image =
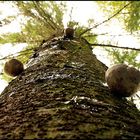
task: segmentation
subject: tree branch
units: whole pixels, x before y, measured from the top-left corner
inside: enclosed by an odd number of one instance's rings
[[[100,23],[98,23],[92,27],[88,29],[87,29],[80,34],[80,37],[87,32],[93,29],[94,28],[96,28],[106,22],[110,20],[120,13],[120,12],[132,3],[134,1],[132,1],[130,2],[124,6],[113,15],[107,19]]]
[[[127,47],[122,47],[114,45],[106,44],[95,44],[89,43],[89,45],[94,46],[107,47],[113,48],[126,49],[131,50],[140,51],[140,49]]]
[[[8,59],[14,57],[12,56],[17,56],[15,55],[20,56],[24,54],[20,54],[18,53],[24,53],[25,56],[25,54],[29,54],[32,53],[28,51],[32,51],[36,48],[29,48],[31,49],[27,49],[22,51],[17,52],[13,54],[8,55],[2,58],[0,58],[0,60]],[[20,55],[16,55],[18,54]]]

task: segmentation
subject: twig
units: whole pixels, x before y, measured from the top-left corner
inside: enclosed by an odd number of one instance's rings
[[[123,7],[119,10],[113,15],[107,19],[100,23],[98,23],[92,27],[88,29],[87,29],[80,34],[80,37],[87,32],[94,28],[96,28],[106,22],[113,18],[117,15],[124,9],[134,1],[132,1],[130,2]]]

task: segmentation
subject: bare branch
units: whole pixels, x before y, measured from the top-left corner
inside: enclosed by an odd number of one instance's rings
[[[131,34],[133,33],[120,34],[111,34],[108,32],[104,32],[106,33],[101,33],[97,34],[87,35],[83,36],[84,38],[87,37],[99,36],[103,35],[102,36],[106,35],[107,36],[114,36],[112,37],[121,36],[133,36],[137,38],[140,38],[140,36],[139,35]]]
[[[110,33],[107,32],[105,33],[97,34],[93,34],[82,36],[85,38],[86,37],[90,37],[103,35],[108,35]]]
[[[127,47],[123,47],[114,45],[106,44],[95,44],[89,43],[89,45],[93,46],[106,47],[115,48],[124,49],[131,50],[140,51],[140,49]]]
[[[115,17],[117,15],[124,9],[132,3],[134,1],[132,1],[130,2],[124,6],[113,15],[107,19],[100,23],[98,23],[92,27],[88,29],[87,29],[80,34],[80,37],[87,32],[93,29],[94,28],[96,28],[101,25]]]
[[[23,54],[20,54],[19,53],[24,53],[25,56],[25,54],[31,54],[31,52],[28,52],[34,50],[36,48],[29,48],[31,49],[27,49],[22,51],[17,52],[13,54],[8,55],[2,58],[0,58],[0,60],[8,59],[11,58],[16,55],[18,56],[20,56],[23,55]],[[18,54],[19,54],[20,55],[17,55]]]

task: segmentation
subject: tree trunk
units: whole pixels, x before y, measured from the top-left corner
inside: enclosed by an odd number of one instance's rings
[[[135,105],[128,101],[124,98],[120,99],[111,94],[107,86],[104,85],[105,81],[104,77],[107,67],[97,59],[88,45],[83,39],[64,40],[62,39],[48,41],[38,48],[28,63],[27,67],[23,73],[10,82],[3,92],[0,97],[0,139],[29,139],[42,138],[65,139],[107,139],[124,139],[122,138],[140,139],[140,113],[135,106]]]

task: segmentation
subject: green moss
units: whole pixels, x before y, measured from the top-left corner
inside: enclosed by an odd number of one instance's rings
[[[116,129],[116,128],[112,128],[109,130],[102,130],[101,128],[100,133],[97,134],[99,134],[98,137],[98,138],[105,139],[114,139],[115,137],[116,136],[120,134],[121,132]]]
[[[24,137],[24,139],[34,139],[38,138],[38,135],[37,137],[35,132],[34,134],[28,133],[30,134],[27,133]]]
[[[94,132],[94,131],[96,128],[96,126],[89,123],[83,123],[78,126],[78,127],[81,132]]]

